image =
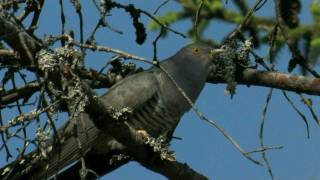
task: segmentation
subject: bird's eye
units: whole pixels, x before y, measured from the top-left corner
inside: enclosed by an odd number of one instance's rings
[[[199,48],[195,47],[194,49],[193,47],[193,52],[194,54],[198,54],[200,52]]]

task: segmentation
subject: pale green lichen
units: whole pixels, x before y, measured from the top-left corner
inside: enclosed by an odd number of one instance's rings
[[[66,83],[64,83],[64,88],[66,88],[68,93],[66,99],[68,100],[68,104],[70,112],[72,112],[73,116],[73,117],[77,117],[81,114],[80,113],[85,111],[85,108],[88,103],[89,103],[89,99],[85,92],[87,92],[83,89],[81,80],[79,78],[75,78],[73,82],[72,83],[65,81]]]
[[[45,71],[54,71],[54,69],[58,67],[58,63],[59,63],[54,54],[51,50],[47,49],[41,49],[36,55],[36,57],[38,61],[38,66],[40,70]]]
[[[168,148],[169,144],[167,142],[166,138],[162,136],[160,136],[157,138],[155,138],[149,135],[143,138],[146,138],[145,144],[149,145],[153,150],[154,152],[159,153],[160,157],[161,160],[165,160],[174,161],[176,160],[175,153]]]
[[[117,120],[123,121],[127,120],[129,116],[132,112],[132,109],[128,107],[124,107],[124,108],[118,110],[112,107],[109,107],[109,109],[111,112],[112,118],[116,119]]]
[[[75,48],[73,47],[66,46],[62,47],[55,49],[55,53],[57,58],[59,61],[60,62],[64,64],[70,65],[71,69],[79,68],[83,67],[83,57],[79,51]]]

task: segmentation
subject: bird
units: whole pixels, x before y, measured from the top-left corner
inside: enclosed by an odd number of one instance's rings
[[[172,138],[174,131],[183,115],[192,108],[189,99],[193,103],[196,101],[205,85],[208,76],[212,69],[214,58],[213,53],[214,48],[208,45],[196,43],[192,43],[184,47],[175,54],[165,60],[160,61],[158,65],[153,66],[147,70],[131,75],[118,82],[99,98],[106,107],[112,107],[116,109],[129,108],[132,110],[126,122],[137,131],[142,130],[152,137],[157,138],[161,135],[168,143]],[[77,171],[69,170],[73,168],[77,169],[81,168],[81,162],[78,160],[82,157],[86,160],[91,160],[95,159],[94,163],[88,163],[86,166],[101,175],[128,162],[132,159],[126,156],[115,165],[111,165],[109,169],[100,167],[100,164],[107,165],[106,159],[116,154],[120,154],[126,150],[126,147],[120,143],[111,135],[95,126],[89,115],[85,113],[81,113],[77,122],[79,123],[76,127],[69,122],[59,129],[58,133],[62,143],[56,146],[53,138],[47,141],[42,154],[47,156],[47,160],[32,160],[38,153],[32,152],[26,156],[30,158],[31,165],[27,168],[18,164],[16,168],[12,170],[11,174],[2,172],[5,168],[0,169],[0,178],[15,179],[21,178],[34,179],[44,179],[65,173],[65,177],[79,176]],[[58,174],[62,169],[75,162],[78,162],[64,172]],[[14,171],[19,171],[20,175],[16,177]],[[78,147],[80,142],[81,148]]]

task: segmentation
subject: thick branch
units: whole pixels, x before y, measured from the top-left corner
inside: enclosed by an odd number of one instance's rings
[[[35,93],[40,90],[41,86],[37,81],[32,81],[25,85],[25,86],[14,89],[12,89],[8,91],[4,91],[4,89],[0,89],[0,106],[7,105],[21,99],[25,99],[32,96]],[[109,88],[116,83],[116,78],[117,74],[113,73],[102,74],[94,70],[88,70],[82,69],[77,72],[81,78],[86,79],[93,80],[94,78],[94,82],[95,83],[91,84],[91,88]]]
[[[17,52],[10,50],[4,49],[0,49],[0,57],[8,57],[17,58],[15,59],[20,58],[19,54]]]
[[[312,95],[320,95],[320,79],[316,78],[309,77],[303,76],[299,76],[285,73],[275,72],[260,71],[248,68],[243,71],[242,76],[237,79],[238,83],[241,84],[258,86],[269,87]],[[1,105],[9,104],[23,98],[30,96],[40,89],[40,84],[34,81],[21,88],[11,90],[6,92],[2,92],[1,99]],[[93,70],[83,70],[78,71],[80,77],[87,79],[95,79],[95,83],[93,84],[91,88],[110,88],[116,81],[116,74],[101,74]],[[208,79],[208,83],[225,83],[225,81],[218,79],[212,75]]]
[[[0,90],[0,95],[1,93],[0,100],[0,108],[2,105],[6,105],[14,102],[20,99],[25,99],[29,97],[41,88],[40,84],[36,81],[33,81],[20,88],[13,89],[6,92],[2,92],[2,90]]]
[[[253,69],[248,68],[243,71],[241,76],[237,77],[237,82],[240,84],[260,86],[269,87],[301,93],[312,95],[320,95],[320,78],[315,78],[297,75],[292,75],[292,74],[276,72],[260,71]],[[225,83],[225,81],[218,79],[212,75],[208,78],[208,82],[213,83]]]

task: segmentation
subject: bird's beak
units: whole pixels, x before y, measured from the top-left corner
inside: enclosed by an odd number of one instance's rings
[[[216,49],[212,49],[210,52],[211,56],[214,57],[215,57],[221,53],[227,52],[226,51],[226,49],[220,48]]]

